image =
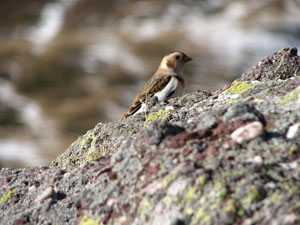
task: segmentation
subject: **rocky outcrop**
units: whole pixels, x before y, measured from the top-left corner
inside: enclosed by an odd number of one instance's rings
[[[131,117],[124,121],[116,121],[106,124],[99,124],[76,141],[63,154],[53,161],[53,166],[40,168],[10,169],[2,169],[0,175],[1,184],[0,193],[0,216],[2,224],[188,224],[298,224],[300,220],[300,158],[300,59],[295,48],[287,48],[265,58],[229,86],[219,91],[199,91],[159,104],[149,103],[149,112]]]

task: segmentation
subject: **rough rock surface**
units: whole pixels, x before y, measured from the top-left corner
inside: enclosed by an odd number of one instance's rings
[[[300,224],[300,76],[300,59],[295,48],[283,49],[272,55],[265,58],[228,87],[216,92],[202,91],[187,94],[182,97],[149,107],[151,112],[131,117],[124,121],[117,121],[106,124],[99,124],[71,145],[67,151],[56,159],[51,167],[16,169],[0,169],[0,212],[1,224],[166,224],[175,225],[192,224]]]

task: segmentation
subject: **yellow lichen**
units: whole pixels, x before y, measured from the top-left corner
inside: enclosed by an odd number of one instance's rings
[[[191,202],[194,198],[195,197],[196,189],[195,187],[191,187],[186,193],[186,200],[187,202]]]
[[[191,224],[191,225],[195,225],[200,223],[201,221],[201,224],[209,224],[211,220],[211,216],[205,211],[204,207],[200,207],[195,213],[195,214],[192,219]]]
[[[96,160],[101,157],[99,153],[95,152],[93,148],[89,149],[86,155],[86,156],[83,161],[86,162],[91,162]]]
[[[85,162],[89,162],[97,160],[100,156],[98,152],[95,151],[96,147],[96,137],[94,131],[88,131],[88,132],[85,136],[83,140],[81,140],[80,147],[80,152],[82,153],[86,153],[86,155],[84,159],[81,161]]]
[[[283,195],[276,192],[276,193],[273,194],[269,197],[268,198],[269,201],[272,202],[277,202],[281,200],[284,196]]]
[[[159,110],[158,112],[154,112],[149,115],[144,123],[144,126],[146,126],[151,122],[158,121],[162,121],[166,120],[171,111],[169,110]]]
[[[225,93],[228,94],[241,94],[248,90],[249,89],[254,87],[254,86],[249,84],[246,82],[237,82],[237,83],[230,87]]]
[[[293,194],[300,194],[300,188],[292,182],[289,180],[287,180],[285,181],[280,184],[280,187],[288,193]]]
[[[164,188],[169,187],[167,186],[177,178],[179,173],[177,172],[179,171],[173,171],[172,173],[163,180],[163,186]]]
[[[13,194],[18,190],[15,188],[9,191],[0,198],[0,204],[3,203],[7,202],[9,200],[13,197]]]
[[[191,215],[195,212],[194,211],[192,207],[188,207],[185,211],[185,212],[187,215]]]
[[[207,180],[206,176],[202,176],[198,178],[198,182],[201,189],[203,189],[206,184]]]
[[[300,88],[299,90],[298,88],[288,93],[282,97],[278,98],[276,101],[276,103],[280,105],[284,105],[290,102],[294,102],[294,101],[298,100],[300,92]]]
[[[233,104],[237,102],[237,100],[235,99],[231,99],[227,102],[230,104]]]
[[[232,172],[227,171],[223,173],[222,174],[223,177],[239,176],[243,176],[245,172],[243,171],[245,170],[239,170],[235,171],[230,171]]]
[[[172,200],[171,196],[167,195],[162,199],[162,200],[164,204],[166,204]]]
[[[80,223],[80,225],[100,225],[100,219],[92,219],[87,216],[84,216]]]
[[[81,139],[80,148],[81,149],[87,146],[84,146],[89,142],[91,142],[91,146],[90,148],[94,147],[93,143],[92,143],[95,138],[95,135],[93,131],[88,131],[88,132],[84,137],[82,141]]]
[[[216,198],[222,200],[226,198],[228,194],[228,191],[225,185],[221,183],[217,183],[214,187],[214,189],[216,192]]]
[[[246,213],[244,209],[243,208],[239,208],[237,212],[237,214],[240,218],[241,217],[245,216],[245,212]]]
[[[244,209],[242,208],[240,202],[238,200],[234,199],[228,199],[225,204],[223,208],[225,211],[225,212],[237,215],[238,216],[242,217],[245,213]]]
[[[51,164],[58,167],[61,167],[62,163],[61,165],[62,162],[62,159],[60,157],[62,156],[60,156],[56,159],[51,161]]]
[[[142,220],[146,220],[146,214],[148,210],[148,208],[150,205],[150,203],[148,199],[146,198],[144,198],[141,202],[139,206],[140,216]]]
[[[236,200],[232,199],[228,199],[230,200],[227,200],[223,209],[227,212],[234,213],[235,213],[236,209]]]
[[[291,154],[293,154],[297,152],[299,149],[297,145],[293,145],[288,149],[288,153]]]
[[[248,191],[248,193],[246,197],[242,199],[242,203],[247,205],[251,204],[255,202],[261,201],[265,196],[265,193],[264,193],[260,190],[254,185],[250,185],[252,186],[247,187]]]
[[[300,201],[298,202],[293,206],[293,210],[299,210],[300,208]]]

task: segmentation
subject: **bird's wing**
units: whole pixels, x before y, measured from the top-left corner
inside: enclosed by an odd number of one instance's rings
[[[137,96],[128,110],[122,117],[122,119],[124,119],[134,114],[141,108],[142,104],[143,103],[144,103],[146,99],[153,97],[155,94],[156,93],[162,91],[168,84],[172,78],[171,74],[167,76],[162,76],[152,77],[152,79],[147,82],[147,83]]]
[[[157,93],[161,91],[168,85],[172,78],[172,76],[170,75],[166,76],[160,76],[155,79],[154,78],[153,84],[149,86],[149,91],[148,89],[147,94],[146,98],[152,97],[153,96]]]

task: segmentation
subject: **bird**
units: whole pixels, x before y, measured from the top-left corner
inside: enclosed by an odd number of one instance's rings
[[[182,96],[184,87],[183,68],[186,63],[193,59],[184,53],[176,51],[168,54],[164,56],[158,68],[154,74],[151,78],[145,85],[138,94],[131,105],[121,118],[123,120],[135,114],[146,111],[146,101],[150,99],[154,99],[159,102],[164,101],[171,98]]]

